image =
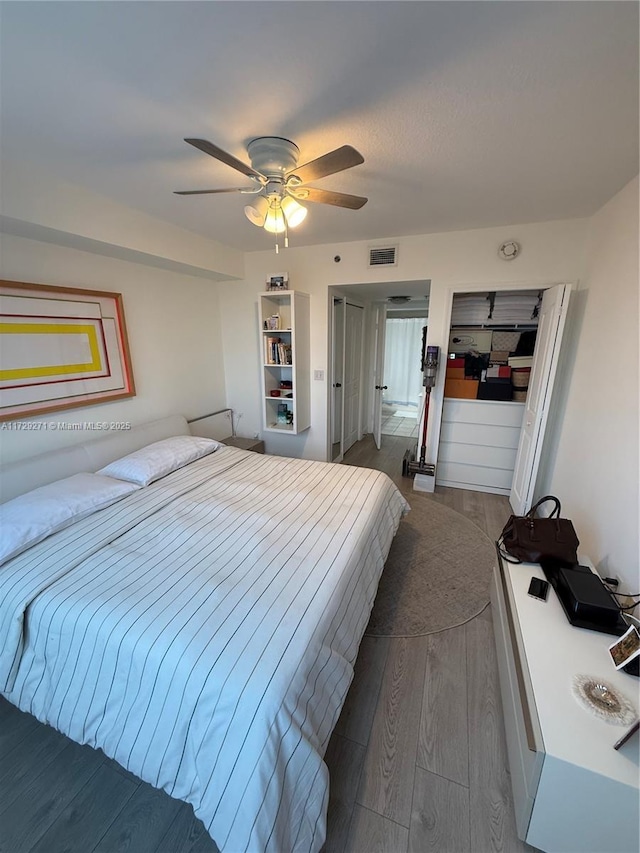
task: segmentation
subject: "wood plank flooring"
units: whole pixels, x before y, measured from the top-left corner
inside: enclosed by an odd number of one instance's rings
[[[421,638],[363,638],[353,682],[326,754],[331,780],[326,853],[519,853],[533,850],[517,839],[507,763],[490,612],[489,608],[466,625]],[[218,850],[189,806],[138,780],[100,752],[76,744],[0,699],[0,853],[214,853]],[[439,489],[430,497],[466,515],[494,540],[510,514],[505,497],[451,489]],[[344,462],[383,470],[406,491],[411,483],[401,477],[402,456],[414,443],[408,438],[384,435],[380,452],[368,437],[350,450]]]
[[[398,853],[516,853],[535,850],[517,838],[509,776],[490,607],[464,625],[422,638],[364,638],[355,669],[354,680],[332,740],[352,740],[365,749],[349,832],[345,830],[344,808],[340,815],[340,831],[329,831],[325,853],[363,853],[370,850]],[[450,488],[438,488],[430,498],[460,512],[495,541],[511,512],[506,497]],[[388,474],[407,493],[412,483],[402,476],[402,459],[406,449],[413,449],[415,442],[402,437],[382,435],[382,448],[377,451],[370,436],[357,444],[345,456],[344,463],[376,468]],[[331,749],[326,758],[332,780],[341,776],[346,767]],[[329,830],[334,818],[329,808]]]

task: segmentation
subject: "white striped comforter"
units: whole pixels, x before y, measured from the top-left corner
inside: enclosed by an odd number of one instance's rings
[[[45,540],[0,568],[0,689],[11,702],[79,742],[98,747],[142,779],[191,804],[222,851],[318,851],[324,842],[329,775],[322,757],[352,678],[352,669],[390,543],[407,504],[387,475],[366,469],[253,454],[231,448],[223,448]]]

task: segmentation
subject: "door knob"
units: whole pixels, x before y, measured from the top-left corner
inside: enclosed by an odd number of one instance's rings
[[[341,388],[342,386],[343,385],[339,382],[335,382],[337,383],[334,383],[334,387],[337,388]]]
[[[379,385],[376,385],[375,388],[377,390],[387,390],[388,388],[388,386],[384,385],[383,386]]]

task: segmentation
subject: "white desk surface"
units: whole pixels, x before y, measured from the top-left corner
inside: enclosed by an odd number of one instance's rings
[[[640,738],[636,734],[617,752],[612,746],[628,727],[611,724],[596,716],[581,705],[572,692],[573,676],[579,674],[599,677],[613,686],[632,703],[637,713],[640,708],[640,679],[615,669],[607,648],[616,638],[612,635],[575,627],[570,624],[554,590],[550,588],[546,603],[527,595],[531,576],[545,578],[538,564],[508,564],[503,561],[523,639],[527,665],[531,680],[546,753],[636,788],[640,782]],[[580,559],[582,563],[591,566],[589,561]]]

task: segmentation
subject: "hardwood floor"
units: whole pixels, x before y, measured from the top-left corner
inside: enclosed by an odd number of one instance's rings
[[[347,799],[340,798],[339,820],[330,803],[326,853],[362,853],[372,850],[394,853],[514,853],[534,850],[517,838],[509,777],[490,607],[464,625],[421,638],[363,638],[353,682],[326,757],[331,779],[342,782],[349,745],[360,748],[350,774],[361,768],[350,823],[346,819]],[[492,539],[497,538],[510,514],[509,502],[503,496],[439,487],[431,498],[467,516]],[[402,459],[406,449],[413,449],[416,442],[402,437],[383,435],[380,452],[368,436],[345,455],[344,463],[377,468],[388,474],[407,494],[412,482],[402,478]]]
[[[356,666],[354,680],[326,754],[331,780],[326,853],[516,853],[533,850],[516,837],[489,608],[466,625],[420,638],[363,638]],[[75,743],[0,699],[0,853],[215,853],[216,848],[190,807],[143,783],[96,750]],[[492,495],[441,488],[431,497],[468,516],[492,538],[496,538],[510,513],[506,499]],[[402,456],[413,440],[385,434],[381,451],[376,451],[369,437],[348,452],[345,463],[381,469],[406,491],[412,484],[401,476]]]

